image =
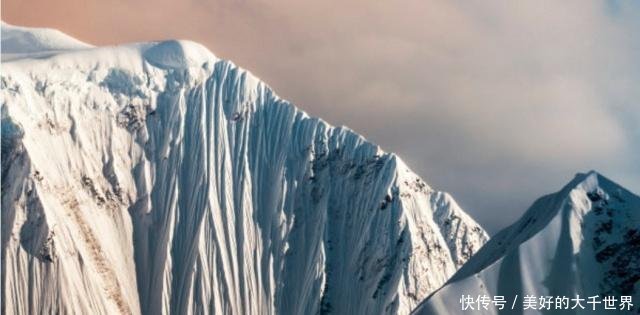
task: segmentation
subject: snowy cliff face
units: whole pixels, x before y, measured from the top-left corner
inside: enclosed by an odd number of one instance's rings
[[[559,192],[538,199],[520,220],[495,236],[451,278],[446,285],[431,296],[416,310],[415,314],[548,314],[543,310],[523,309],[522,298],[527,295],[539,296],[565,296],[574,298],[578,295],[583,298],[594,296],[631,296],[636,308],[629,311],[609,310],[614,314],[637,314],[640,310],[640,231],[640,197],[628,191],[595,172],[580,174]],[[476,297],[480,295],[495,296],[505,296],[509,309],[516,294],[520,299],[514,311],[508,310],[499,311],[491,304],[487,310],[462,310],[461,295]],[[600,314],[607,313],[602,306],[593,311],[593,306],[583,302],[584,310],[578,307],[574,310],[550,314]]]
[[[462,211],[449,195],[432,189],[408,169],[398,157],[388,153],[346,128],[336,128],[295,108],[246,71],[216,57],[195,42],[173,41],[98,48],[67,45],[67,39],[47,38],[44,44],[21,45],[43,37],[31,36],[24,40],[15,37],[3,45],[12,55],[2,67],[2,314],[289,314],[405,314],[446,281],[487,239],[486,233]],[[3,23],[3,36],[12,29]],[[33,47],[48,47],[45,54]]]

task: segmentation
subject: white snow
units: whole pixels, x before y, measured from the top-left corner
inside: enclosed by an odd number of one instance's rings
[[[169,40],[155,44],[144,51],[144,57],[148,62],[157,67],[169,69],[174,68],[184,68],[203,66],[206,62],[216,60],[215,56],[205,47],[200,44],[194,42],[182,40],[183,41]]]
[[[460,299],[462,295],[476,297],[480,295],[503,296],[511,303],[517,294],[520,298],[520,304],[515,306],[516,314],[548,314],[543,311],[530,309],[523,310],[522,297],[526,295],[541,296],[565,296],[574,298],[578,295],[584,298],[590,296],[613,296],[619,299],[621,295],[633,296],[634,301],[640,301],[640,263],[640,198],[594,171],[587,174],[578,174],[575,179],[560,191],[538,199],[519,221],[496,235],[441,288],[420,305],[414,314],[502,314],[494,307],[484,310],[462,310]],[[586,307],[568,312],[574,314],[602,314],[606,312],[601,308]],[[640,303],[635,303],[635,309],[631,313],[640,311]],[[612,314],[626,314],[626,311],[614,310]]]
[[[39,28],[31,28],[15,26],[6,23],[2,20],[1,33],[1,48],[3,61],[23,57],[28,55],[33,56],[40,56],[59,51],[65,51],[91,48],[92,46],[67,35],[55,29]]]
[[[201,45],[184,40],[92,48],[55,31],[12,27],[3,23],[2,108],[2,314],[60,313],[91,314],[406,314],[445,282],[489,237],[448,195],[430,188],[395,155],[387,153],[345,127],[336,128],[295,108],[248,72],[214,56]]]

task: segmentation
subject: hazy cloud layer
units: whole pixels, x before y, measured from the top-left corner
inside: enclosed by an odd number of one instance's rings
[[[345,124],[390,151],[395,151],[435,188],[450,191],[472,215],[492,232],[514,221],[538,196],[560,188],[577,172],[596,169],[634,191],[640,193],[640,34],[640,3],[631,1],[399,1],[217,1],[213,0],[171,1],[64,1],[7,0],[2,2],[2,19],[13,24],[57,27],[88,42],[103,44],[170,38],[189,38],[206,44],[213,52],[250,70],[270,84],[279,94],[305,110],[334,124]]]

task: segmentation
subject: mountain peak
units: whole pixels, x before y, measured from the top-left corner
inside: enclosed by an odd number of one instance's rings
[[[591,202],[596,202],[602,199],[607,199],[618,196],[627,195],[635,195],[622,186],[596,171],[593,170],[586,173],[578,173],[572,182],[571,182],[562,190],[568,193],[572,191],[577,190],[575,193],[578,198],[586,196]]]
[[[597,182],[599,178],[603,178],[605,177],[598,172],[594,170],[590,170],[590,171],[582,173],[577,173],[574,178],[567,186],[569,186],[573,183],[577,183],[574,185],[585,184],[592,184],[597,183]]]
[[[4,313],[155,314],[313,314],[322,313],[367,314],[405,314],[430,293],[441,285],[488,240],[485,231],[459,208],[449,195],[432,189],[393,154],[384,151],[348,128],[332,126],[321,119],[313,118],[280,97],[251,73],[217,57],[197,42],[167,41],[65,51],[43,51],[4,63],[2,74],[2,212]]]
[[[595,171],[578,175],[560,191],[538,199],[517,222],[497,234],[450,279],[446,285],[431,296],[416,310],[417,314],[464,314],[458,310],[443,310],[442,306],[457,302],[461,295],[503,295],[513,299],[514,295],[557,296],[632,295],[634,300],[640,298],[640,288],[636,285],[640,275],[640,269],[635,262],[640,261],[640,197],[634,194]]]

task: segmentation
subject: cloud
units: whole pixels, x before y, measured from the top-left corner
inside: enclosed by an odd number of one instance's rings
[[[13,23],[57,27],[90,42],[106,44],[167,38],[188,38],[207,44],[218,56],[231,59],[264,79],[281,95],[311,113],[335,124],[344,124],[399,155],[433,186],[452,192],[462,205],[492,232],[516,219],[538,196],[559,189],[575,172],[597,169],[635,191],[640,192],[640,60],[640,5],[631,1],[440,1],[279,1],[229,1],[221,0],[167,1],[85,1],[80,4],[72,0],[52,2],[3,0],[3,18]]]

